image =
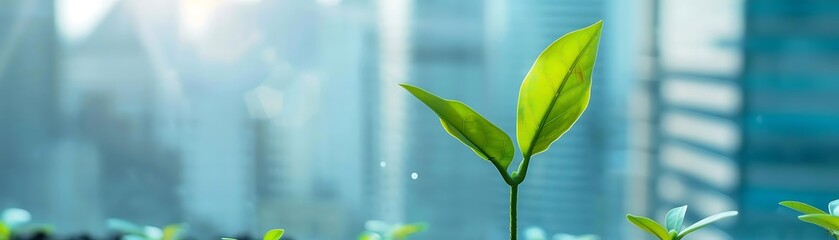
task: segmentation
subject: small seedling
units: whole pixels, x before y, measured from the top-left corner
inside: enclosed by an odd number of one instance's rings
[[[839,199],[838,199],[828,203],[828,213],[805,203],[794,201],[785,201],[778,203],[781,205],[804,214],[798,217],[800,220],[817,225],[825,229],[835,238],[839,240]]]
[[[154,226],[141,226],[125,220],[112,218],[107,220],[107,224],[108,228],[118,233],[123,234],[122,239],[125,240],[178,240],[183,239],[187,228],[187,224],[171,224],[166,226],[162,229]]]
[[[591,79],[598,48],[602,25],[602,20],[592,25],[569,33],[559,38],[545,49],[538,57],[523,81],[520,90],[517,111],[516,135],[523,158],[517,170],[509,174],[507,170],[513,159],[515,152],[511,138],[502,130],[464,103],[438,97],[420,88],[405,84],[401,85],[438,115],[443,128],[452,136],[470,148],[480,157],[492,163],[510,188],[510,239],[515,240],[517,236],[517,199],[518,187],[525,179],[531,157],[545,151],[565,133],[569,130],[582,114],[588,105],[591,91]]]
[[[405,240],[410,236],[428,229],[428,224],[424,223],[402,224],[390,224],[380,221],[366,221],[365,226],[366,230],[359,235],[358,240]]]
[[[738,215],[738,211],[730,211],[716,214],[701,220],[686,228],[682,229],[687,206],[681,206],[670,210],[666,215],[665,220],[665,226],[663,227],[654,221],[645,217],[628,214],[627,219],[639,228],[646,231],[662,240],[680,240],[686,235],[699,229],[722,219],[732,217]]]
[[[265,233],[263,237],[263,240],[277,240],[281,239],[282,235],[284,234],[284,230],[282,229],[272,229]],[[237,240],[234,238],[220,238],[223,240]]]

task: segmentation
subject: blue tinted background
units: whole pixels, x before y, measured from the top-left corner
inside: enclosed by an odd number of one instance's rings
[[[601,20],[605,21],[589,108],[575,127],[549,150],[533,159],[526,184],[520,188],[519,221],[523,236],[541,231],[549,238],[555,234],[597,234],[603,239],[651,239],[625,222],[625,213],[653,216],[659,221],[669,208],[689,204],[689,223],[716,212],[738,210],[741,216],[695,233],[694,239],[824,239],[829,236],[816,227],[797,221],[793,212],[779,207],[777,201],[796,199],[822,207],[839,196],[839,127],[839,2],[817,0],[126,0],[0,0],[0,207],[29,209],[34,222],[53,224],[59,236],[87,232],[104,237],[107,218],[121,218],[147,226],[186,222],[197,239],[258,233],[280,226],[294,239],[354,239],[371,219],[394,223],[427,222],[431,227],[413,239],[506,239],[509,190],[493,168],[443,131],[434,115],[396,85],[404,81],[468,104],[514,136],[518,85],[541,50],[562,34]]]

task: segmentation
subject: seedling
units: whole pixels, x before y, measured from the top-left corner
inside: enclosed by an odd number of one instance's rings
[[[798,217],[800,220],[817,225],[825,229],[835,238],[839,240],[839,199],[838,199],[828,203],[828,213],[805,203],[794,201],[785,201],[778,203],[781,205],[804,214]]]
[[[187,228],[186,224],[171,224],[166,226],[162,229],[154,226],[141,226],[125,220],[112,218],[107,220],[108,228],[123,235],[122,240],[179,240],[183,239]]]
[[[390,224],[380,221],[366,221],[365,226],[366,230],[359,235],[358,240],[405,240],[410,236],[428,229],[428,225],[425,223],[401,224]]]
[[[265,233],[263,237],[263,240],[277,240],[281,239],[282,235],[284,234],[284,230],[282,229],[272,229]],[[234,238],[220,238],[223,240],[237,240]]]
[[[654,221],[645,217],[628,214],[627,219],[639,228],[646,231],[662,240],[679,240],[683,238],[688,234],[720,220],[738,215],[738,211],[730,211],[716,214],[701,220],[686,228],[682,229],[684,218],[687,208],[687,206],[681,206],[668,211],[665,218],[665,227],[663,227]]]
[[[467,105],[458,101],[443,99],[420,88],[406,84],[401,85],[438,115],[444,129],[451,135],[473,150],[478,156],[492,163],[510,188],[510,239],[515,240],[517,236],[517,199],[518,187],[525,179],[531,157],[545,151],[573,126],[587,107],[591,91],[591,80],[601,33],[602,20],[592,25],[569,33],[561,37],[551,44],[540,54],[524,79],[520,89],[517,111],[516,135],[523,158],[517,170],[509,174],[507,170],[513,159],[514,149],[511,138],[502,130]]]

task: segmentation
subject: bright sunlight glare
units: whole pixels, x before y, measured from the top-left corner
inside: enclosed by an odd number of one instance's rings
[[[58,0],[56,3],[57,21],[57,25],[60,36],[66,41],[72,43],[77,42],[83,39],[93,30],[119,0]]]

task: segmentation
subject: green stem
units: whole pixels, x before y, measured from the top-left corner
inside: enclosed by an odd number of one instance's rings
[[[529,156],[525,156],[523,160],[521,162],[516,172],[515,170],[512,175],[512,179],[516,185],[521,184],[524,180],[526,176],[529,165],[530,158]]]
[[[510,185],[511,189],[510,202],[510,239],[512,240],[516,240],[517,238],[517,202],[518,184],[513,184],[515,185]]]
[[[491,158],[490,160],[502,176],[504,180],[510,187],[510,240],[517,240],[517,209],[518,187],[525,179],[530,158],[529,157],[525,157],[520,164],[518,170],[513,172],[512,175],[508,174],[504,166],[503,167]]]
[[[503,167],[499,164],[494,161],[494,158],[489,158],[489,160],[496,168],[502,176],[502,177],[507,184],[512,186],[515,182],[513,178],[511,178],[507,171],[505,167]]]
[[[529,156],[525,156],[519,166],[517,170],[513,172],[511,177],[504,178],[505,180],[511,188],[510,211],[510,240],[517,240],[517,209],[518,187],[524,180],[526,176],[530,158]]]

